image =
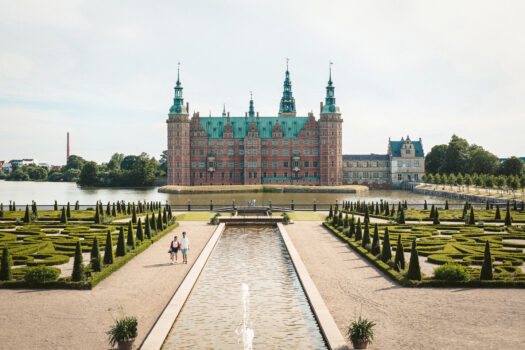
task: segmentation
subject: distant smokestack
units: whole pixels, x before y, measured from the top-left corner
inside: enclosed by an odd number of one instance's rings
[[[66,164],[70,156],[70,143],[69,132],[67,132],[67,155]]]

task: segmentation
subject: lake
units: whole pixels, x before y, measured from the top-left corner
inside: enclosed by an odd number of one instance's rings
[[[141,188],[80,188],[74,183],[40,182],[23,181],[19,182],[0,180],[0,201],[6,205],[13,200],[19,205],[29,204],[34,199],[38,205],[52,205],[56,199],[60,205],[69,202],[73,203],[78,200],[81,205],[92,205],[100,200],[104,203],[117,200],[132,201],[144,200],[149,201],[160,201],[164,203],[168,201],[172,204],[187,204],[189,200],[193,204],[207,204],[212,200],[215,205],[225,204],[231,205],[233,200],[238,205],[244,205],[254,198],[257,205],[266,205],[271,201],[273,205],[284,204],[289,205],[292,200],[297,204],[312,204],[315,200],[318,204],[339,202],[363,200],[369,202],[373,201],[386,200],[391,203],[395,203],[406,200],[409,204],[422,204],[426,199],[429,204],[436,203],[444,203],[445,199],[435,196],[422,195],[400,190],[372,190],[368,192],[355,194],[347,193],[251,193],[199,194],[169,194],[157,192],[157,187]],[[448,200],[451,204],[464,202],[456,200]]]

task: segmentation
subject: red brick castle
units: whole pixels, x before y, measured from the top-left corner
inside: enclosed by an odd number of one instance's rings
[[[321,103],[319,120],[316,120],[312,112],[305,116],[296,116],[295,100],[292,94],[290,75],[287,67],[285,76],[283,96],[281,100],[278,116],[260,116],[254,110],[253,97],[249,103],[249,110],[244,116],[232,117],[223,109],[222,116],[201,117],[198,112],[189,117],[189,105],[184,103],[182,86],[178,74],[173,105],[170,109],[167,122],[168,130],[168,185],[182,185],[186,186],[201,185],[281,184],[316,185],[342,185],[342,120],[339,107],[335,104],[334,89],[331,77],[331,70],[326,92],[325,104]]]

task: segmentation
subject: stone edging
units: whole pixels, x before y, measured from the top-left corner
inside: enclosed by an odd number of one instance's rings
[[[175,321],[199,277],[216,245],[225,227],[225,223],[220,223],[201,252],[199,256],[191,268],[165,308],[139,348],[143,350],[157,350],[161,348],[171,329]]]
[[[291,259],[304,291],[306,295],[312,310],[316,318],[322,333],[329,349],[334,350],[344,350],[348,349],[345,341],[334,320],[300,257],[282,223],[277,223],[277,226],[280,231],[281,235]]]

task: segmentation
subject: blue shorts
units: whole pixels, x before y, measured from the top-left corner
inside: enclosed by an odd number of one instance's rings
[[[178,253],[178,248],[173,248],[172,251],[174,253]]]

